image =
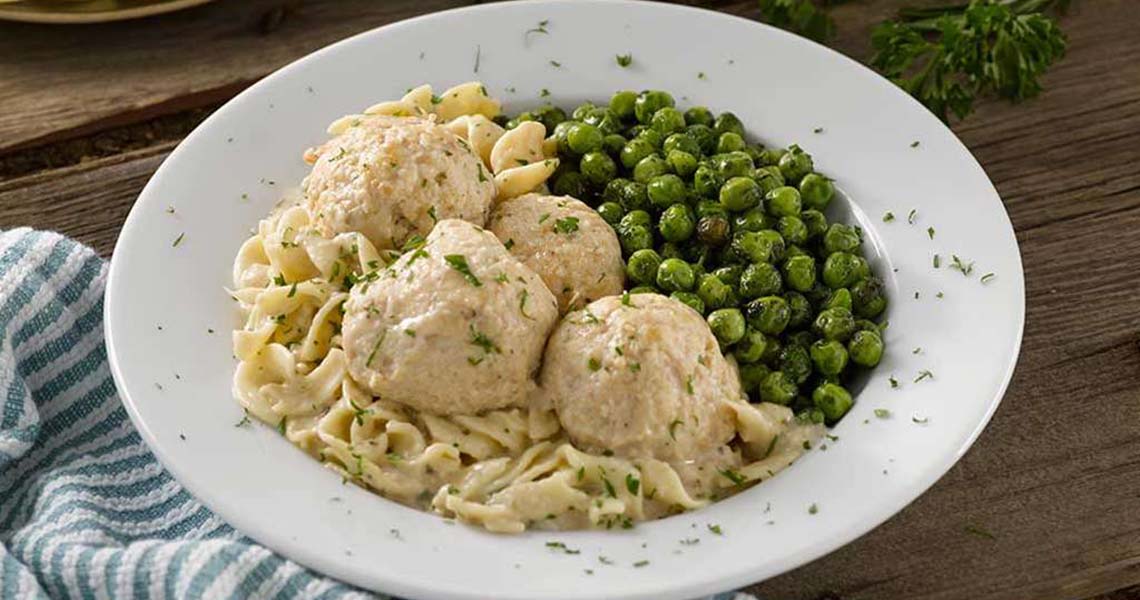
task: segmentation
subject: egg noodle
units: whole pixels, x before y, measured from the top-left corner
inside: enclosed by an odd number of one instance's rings
[[[520,532],[529,527],[560,529],[631,527],[635,522],[697,508],[771,476],[788,466],[823,433],[822,426],[798,424],[787,407],[770,404],[751,405],[742,399],[727,400],[736,416],[737,436],[714,465],[673,465],[655,459],[628,459],[579,451],[568,441],[553,410],[539,407],[444,417],[417,412],[402,405],[372,396],[350,378],[340,332],[351,285],[374,280],[400,253],[391,250],[379,251],[360,233],[342,233],[328,239],[317,234],[298,198],[289,198],[259,224],[256,232],[241,246],[234,263],[232,295],[239,305],[245,321],[233,334],[234,354],[238,361],[232,392],[247,413],[276,428],[292,443],[354,483],[396,501],[501,532]],[[434,96],[429,86],[417,87],[399,101],[382,103],[332,124],[328,131],[337,135],[372,114],[436,118],[467,143],[493,172],[500,200],[540,188],[558,165],[542,124],[529,122],[507,132],[491,120],[500,108],[475,81]]]

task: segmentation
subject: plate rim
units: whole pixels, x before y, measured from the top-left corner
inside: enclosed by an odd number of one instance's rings
[[[948,452],[924,463],[920,474],[904,487],[906,492],[879,503],[847,528],[826,540],[815,543],[797,555],[785,555],[780,561],[781,567],[766,579],[790,571],[833,552],[870,532],[900,512],[924,494],[956,464],[973,445],[992,418],[1005,396],[1019,360],[1024,334],[1026,313],[1024,268],[1019,243],[1005,204],[989,176],[970,150],[947,125],[928,114],[949,136],[984,178],[998,203],[1003,218],[1002,229],[1008,231],[1016,264],[1016,276],[1006,275],[1016,286],[1010,293],[1017,304],[1017,320],[1012,349],[993,398],[987,402],[984,414],[952,453]],[[212,122],[226,107],[316,57],[361,38],[386,30],[410,26],[445,15],[501,10],[507,4],[533,5],[650,5],[656,10],[667,10],[747,23],[768,30],[768,34],[784,36],[796,43],[819,46],[846,62],[862,75],[888,85],[894,93],[926,111],[919,102],[863,64],[834,49],[757,21],[705,8],[654,1],[612,0],[532,0],[525,2],[504,1],[455,8],[417,16],[360,32],[317,49],[277,69],[231,99],[191,132],[172,152],[172,157],[188,142],[208,131]],[[122,366],[114,349],[111,313],[117,297],[113,292],[122,263],[114,260],[128,233],[141,225],[137,199],[117,239],[108,271],[104,312],[104,328],[109,366],[117,389],[132,422],[156,458],[194,498],[240,532],[276,553],[318,573],[343,581],[336,568],[324,568],[336,562],[297,558],[305,553],[283,544],[267,542],[264,536],[249,535],[240,511],[223,506],[219,509],[213,498],[202,498],[184,482],[182,469],[173,464],[143,420],[123,383]],[[756,583],[752,568],[740,568],[720,579],[707,579],[682,587],[669,587],[664,593],[669,597],[692,596],[739,588]],[[478,591],[450,592],[408,583],[393,577],[381,581],[383,592],[407,597],[471,599],[480,598]],[[615,597],[634,599],[661,598],[662,589],[636,591]],[[139,200],[147,195],[155,181],[167,166],[165,160],[140,193]],[[577,597],[563,592],[550,597]]]

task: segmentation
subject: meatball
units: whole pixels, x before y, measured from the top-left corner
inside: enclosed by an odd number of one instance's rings
[[[742,400],[743,394],[736,369],[720,352],[716,339],[698,313],[679,301],[655,293],[605,297],[565,316],[548,342],[540,382],[545,401],[554,405],[561,423],[575,444],[596,452],[609,450],[620,456],[680,462],[702,459],[715,453],[735,435],[735,417],[729,403]]]
[[[307,154],[315,162],[312,171],[302,184],[307,208],[318,231],[326,237],[345,232],[361,232],[379,249],[401,247],[414,233],[425,237],[438,220],[449,218],[463,219],[481,226],[485,224],[495,195],[495,184],[478,156],[458,137],[432,120],[406,117],[362,116],[357,124]]]
[[[536,386],[535,379],[545,342],[558,317],[556,300],[535,273],[515,259],[491,233],[463,220],[443,220],[432,231],[421,248],[407,252],[373,280],[355,285],[346,304],[343,325],[343,344],[352,378],[374,394],[435,415],[474,414],[491,409],[525,405]]]
[[[550,290],[558,298],[560,311],[564,313],[583,306],[599,298],[620,293],[624,283],[624,267],[619,241],[612,228],[589,206],[571,197],[528,194],[499,203],[492,212],[489,227],[516,257],[539,274]]]

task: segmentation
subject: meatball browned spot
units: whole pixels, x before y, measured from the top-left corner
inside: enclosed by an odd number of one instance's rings
[[[558,317],[556,300],[536,274],[509,254],[492,233],[462,220],[443,220],[430,232],[423,247],[406,253],[373,281],[355,285],[345,306],[343,342],[352,378],[374,394],[433,414],[475,414],[485,410],[524,405],[533,389],[545,342]]]
[[[303,183],[305,203],[319,232],[326,237],[345,232],[361,232],[379,249],[400,247],[414,234],[426,236],[438,220],[449,218],[463,219],[481,226],[485,224],[495,195],[495,183],[478,156],[458,137],[432,120],[408,117],[362,116],[357,124],[309,153],[315,160],[312,171]]]
[[[518,259],[538,273],[557,299],[562,313],[579,308],[599,298],[620,293],[624,283],[624,268],[619,241],[612,228],[591,208],[579,200],[566,196],[546,196],[538,194],[528,194],[499,203],[491,213],[489,227]]]
[[[735,367],[724,358],[711,331],[698,313],[677,300],[653,293],[605,297],[565,316],[549,340],[540,379],[541,391],[558,412],[559,420],[575,444],[594,451],[610,450],[619,456],[657,459],[676,462],[698,459],[729,442],[735,433],[734,413],[728,403],[742,400],[743,394]]]

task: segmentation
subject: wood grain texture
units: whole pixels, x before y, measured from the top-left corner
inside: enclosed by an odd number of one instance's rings
[[[857,600],[911,598],[927,600],[1044,600],[1140,598],[1140,302],[1140,90],[1140,4],[1135,0],[1078,1],[1061,25],[1070,38],[1069,55],[1046,76],[1043,96],[1018,105],[989,100],[954,128],[987,171],[1004,200],[1021,245],[1026,278],[1027,316],[1021,359],[1004,402],[978,442],[942,480],[902,512],[863,538],[813,563],[751,588],[764,600]],[[222,100],[277,66],[339,37],[401,17],[451,6],[456,2],[332,0],[292,3],[233,0],[156,20],[133,40],[123,40],[128,24],[94,28],[70,39],[64,32],[24,26],[0,26],[0,99],[9,110],[0,115],[0,152],[33,140],[59,139]],[[29,225],[63,231],[109,255],[127,209],[172,145],[168,141],[141,150],[0,182],[0,226]],[[841,28],[834,47],[866,60],[869,28],[905,2],[857,0],[833,9]],[[757,15],[754,1],[689,1],[751,18]],[[105,45],[108,52],[97,59],[75,52],[86,45]],[[30,45],[30,58],[13,58],[12,47]],[[994,539],[967,533],[967,526],[992,531]],[[114,75],[120,83],[106,90],[105,81]],[[45,85],[68,92],[48,95]]]

